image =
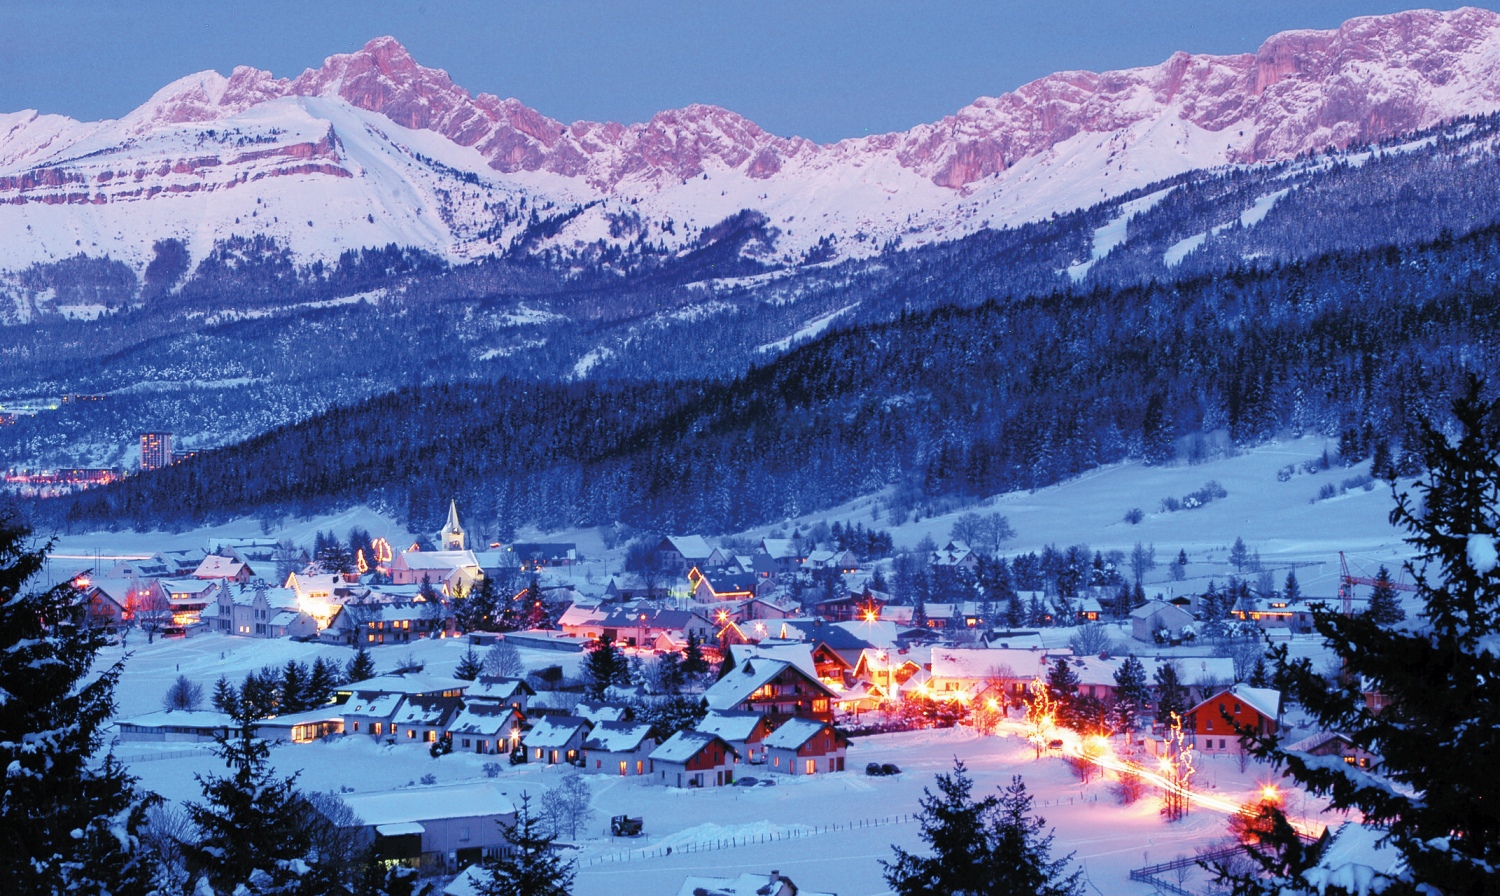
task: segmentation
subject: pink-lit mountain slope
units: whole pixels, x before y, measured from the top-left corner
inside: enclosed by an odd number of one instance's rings
[[[842,255],[866,254],[885,244],[929,242],[1086,205],[1183,171],[1222,164],[1271,161],[1382,138],[1456,117],[1500,110],[1500,14],[1468,8],[1451,12],[1417,11],[1351,20],[1335,31],[1293,31],[1270,37],[1255,54],[1201,57],[1180,52],[1156,66],[1112,72],[1057,73],[995,98],[982,98],[949,117],[905,131],[823,144],[768,133],[732,111],[702,104],[665,112],[641,124],[557,122],[515,100],[467,93],[440,70],[423,68],[393,38],[381,38],[290,80],[242,66],[226,78],[211,71],[180,79],[121,120],[89,123],[27,111],[0,115],[0,268],[86,252],[143,262],[157,238],[185,238],[196,257],[226,236],[267,233],[305,257],[326,257],[351,247],[396,242],[462,258],[511,251],[530,220],[584,209],[528,248],[580,252],[591,246],[649,241],[671,248],[686,246],[710,225],[745,207],[765,213],[778,233],[766,260],[793,263],[828,236]]]

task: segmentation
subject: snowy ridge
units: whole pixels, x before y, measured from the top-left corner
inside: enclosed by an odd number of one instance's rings
[[[0,114],[0,265],[15,268],[78,254],[109,255],[143,268],[157,239],[183,239],[196,259],[228,235],[266,234],[305,259],[329,259],[347,249],[396,243],[459,259],[506,254],[531,222],[569,214],[565,223],[525,246],[527,252],[581,253],[600,244],[685,250],[707,228],[744,208],[760,210],[777,232],[767,262],[791,266],[828,239],[835,257],[869,257],[888,245],[920,245],[1081,208],[1191,169],[1274,160],[1376,140],[1464,115],[1500,110],[1500,14],[1468,8],[1449,12],[1419,11],[1353,19],[1334,31],[1293,31],[1270,37],[1255,54],[1212,56],[1178,53],[1158,65],[1106,73],[1056,73],[998,97],[982,98],[942,120],[904,131],[826,144],[770,134],[729,110],[699,104],[662,112],[641,123],[557,122],[515,100],[467,92],[440,70],[420,66],[395,39],[384,37],[289,80],[247,67],[188,75],[119,120],[89,123],[28,111]]]

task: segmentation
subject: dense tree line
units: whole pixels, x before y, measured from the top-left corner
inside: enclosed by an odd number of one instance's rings
[[[530,520],[547,527],[622,521],[648,529],[725,531],[800,514],[894,484],[902,509],[944,496],[976,496],[1048,484],[1091,467],[1134,456],[1157,462],[1195,451],[1189,433],[1218,431],[1243,444],[1288,430],[1335,432],[1367,422],[1389,440],[1401,465],[1418,415],[1442,408],[1467,369],[1495,369],[1500,302],[1495,299],[1500,227],[1419,247],[1333,255],[1267,270],[1121,289],[1074,292],[899,315],[895,321],[838,330],[729,381],[541,383],[519,380],[409,387],[258,436],[241,444],[53,506],[75,523],[185,524],[253,512],[272,515],[323,510],[331,503],[373,500],[416,526],[432,527],[451,496],[501,535]]]

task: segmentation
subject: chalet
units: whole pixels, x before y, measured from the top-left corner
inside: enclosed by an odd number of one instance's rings
[[[320,627],[326,627],[331,620],[336,608],[355,599],[361,591],[357,576],[338,573],[326,574],[300,574],[290,573],[284,587],[295,593],[298,605],[319,621]]]
[[[879,599],[872,593],[849,593],[840,596],[821,601],[816,606],[816,612],[819,617],[833,622],[862,621],[877,621],[880,617],[880,613],[886,602]]]
[[[427,874],[451,873],[508,848],[504,833],[515,824],[515,806],[491,783],[474,784],[442,785],[388,792],[341,794],[355,821],[349,838],[356,847],[372,850],[375,860],[385,865],[403,865]]]
[[[774,728],[769,718],[763,714],[743,711],[722,711],[712,710],[694,727],[698,731],[718,736],[730,745],[740,757],[750,764],[761,764],[765,762],[765,749],[761,744]]]
[[[471,682],[460,679],[452,679],[416,673],[402,675],[387,675],[339,686],[335,693],[335,702],[344,708],[345,731],[352,734],[361,733],[379,738],[390,735],[392,721],[406,697],[461,697]]]
[[[1243,751],[1238,730],[1245,729],[1263,735],[1275,733],[1278,728],[1281,708],[1279,691],[1237,684],[1201,702],[1189,710],[1188,721],[1193,733],[1195,748],[1209,754],[1236,754]]]
[[[1318,732],[1286,747],[1289,752],[1304,753],[1314,756],[1338,756],[1347,764],[1362,769],[1368,769],[1379,761],[1375,755],[1355,745],[1349,735],[1339,732]]]
[[[1171,632],[1173,638],[1185,626],[1194,622],[1194,617],[1183,608],[1158,600],[1154,600],[1132,610],[1130,616],[1133,639],[1147,643],[1152,643],[1156,632],[1163,630]]]
[[[741,622],[756,620],[780,620],[794,617],[800,614],[800,607],[796,602],[789,600],[778,600],[768,595],[755,597],[747,600],[737,608],[736,619]]]
[[[260,563],[268,567],[272,567],[279,552],[284,551],[277,539],[265,537],[261,538],[219,539],[214,545],[212,553],[246,563]],[[306,552],[295,549],[289,555],[289,559],[299,555],[306,559]],[[309,558],[302,561],[308,562]]]
[[[942,548],[931,555],[931,565],[936,568],[959,569],[971,572],[978,567],[979,556],[964,542],[956,540],[951,540]]]
[[[656,575],[644,575],[633,573],[619,573],[611,576],[604,590],[605,600],[612,602],[628,602],[638,600],[654,600],[668,595],[668,589],[665,580],[669,577]]]
[[[733,768],[737,755],[733,748],[720,737],[705,732],[684,730],[674,734],[649,754],[648,773],[654,774],[654,780],[669,786],[690,787],[724,786],[733,783]]]
[[[465,692],[465,702],[470,705],[482,702],[512,707],[524,713],[527,708],[528,700],[536,695],[536,691],[523,679],[485,675],[481,674]]]
[[[204,558],[192,574],[194,578],[209,580],[226,580],[238,583],[245,583],[257,575],[248,564],[230,557],[215,555],[209,555]]]
[[[198,625],[201,620],[201,613],[216,596],[222,580],[191,578],[187,579],[163,579],[152,582],[149,587],[151,592],[146,599],[147,606],[165,606],[170,616],[172,626],[183,629]]]
[[[641,608],[630,610],[621,609],[613,611],[601,624],[601,639],[609,641],[620,641],[629,646],[654,646],[659,637],[664,634],[675,640],[685,640],[691,632],[702,642],[707,643],[713,639],[717,629],[711,621],[696,613],[682,610],[664,610]]]
[[[389,718],[388,737],[399,743],[416,743],[429,744],[437,740],[445,734],[464,707],[464,700],[459,697],[443,696],[405,695]]]
[[[704,569],[720,567],[727,564],[729,558],[722,551],[709,545],[701,536],[666,536],[658,544],[654,552],[656,565],[659,570],[685,575],[693,568]]]
[[[1103,608],[1098,598],[1093,596],[1080,596],[1073,604],[1077,622],[1083,624],[1099,620],[1103,613]]]
[[[450,722],[446,732],[455,751],[470,752],[482,754],[514,752],[520,744],[525,722],[524,717],[516,707],[497,702],[470,699],[466,696],[463,707]]]
[[[844,771],[845,761],[849,738],[829,723],[815,720],[793,718],[783,723],[762,742],[766,751],[767,767],[774,772],[795,775],[812,775],[820,773]]]
[[[868,682],[881,690],[886,695],[893,696],[898,688],[923,669],[911,652],[905,651],[871,647],[863,651],[853,671],[854,680]]]
[[[561,630],[571,636],[583,638],[599,639],[603,631],[603,622],[611,613],[600,606],[575,603],[570,606],[558,617],[557,624]]]
[[[660,744],[652,734],[652,726],[647,723],[619,721],[604,721],[595,726],[584,743],[585,770],[597,774],[640,777],[647,774],[651,752]]]
[[[516,543],[510,546],[510,552],[516,557],[522,571],[539,571],[546,568],[570,566],[579,560],[575,543]]]
[[[399,553],[391,564],[389,570],[392,583],[398,585],[418,585],[425,584],[451,595],[460,590],[469,591],[482,575],[478,560],[472,551],[465,550],[451,551],[421,551],[413,549]]]
[[[692,589],[692,599],[700,603],[711,604],[733,601],[741,603],[754,598],[763,590],[767,592],[775,589],[768,580],[759,578],[752,573],[733,573],[714,571],[703,573],[695,566],[689,572],[687,577]]]
[[[414,602],[407,604],[349,604],[338,607],[321,635],[323,641],[351,646],[408,643],[416,639],[447,636],[452,626],[451,612],[443,604],[436,602]]]
[[[1284,596],[1262,597],[1252,595],[1238,598],[1230,614],[1240,620],[1253,622],[1262,629],[1289,629],[1300,632],[1312,630],[1312,610],[1308,601],[1300,599],[1289,602]]]
[[[816,550],[809,552],[804,565],[810,569],[832,569],[837,571],[842,575],[851,575],[860,572],[860,564],[858,558],[852,551],[846,550],[837,551],[831,550]]]
[[[769,561],[770,567],[777,573],[783,574],[793,572],[800,568],[805,560],[805,555],[801,553],[795,541],[788,539],[763,539],[760,545],[760,553]]]
[[[970,699],[984,691],[1004,690],[1012,700],[1025,692],[1025,686],[1038,677],[1045,677],[1048,658],[1041,652],[979,648],[935,647],[931,648],[929,668],[931,676],[927,684],[927,695],[936,698]]]
[[[318,634],[317,621],[301,609],[296,593],[286,588],[269,588],[259,579],[253,586],[232,585],[226,580],[219,584],[215,598],[200,611],[199,617],[213,631],[232,635],[267,638],[290,637],[309,637]]]
[[[89,578],[89,584],[83,588],[83,600],[87,610],[87,622],[90,627],[101,628],[110,628],[128,623],[134,618],[135,612],[149,588],[134,577]]]
[[[789,662],[771,660],[757,657],[747,659],[737,665],[705,691],[704,699],[710,709],[751,711],[766,715],[776,722],[792,717],[807,717],[832,722],[832,701],[836,696],[835,692],[815,676]]]
[[[146,559],[127,560],[121,561],[109,569],[105,575],[109,578],[162,578],[177,574],[176,564],[168,564],[157,555]],[[196,569],[196,563],[192,568]]]
[[[543,716],[537,720],[534,726],[522,734],[522,744],[530,761],[543,762],[547,764],[572,763],[579,761],[582,754],[584,744],[593,726],[587,719],[575,716]]]

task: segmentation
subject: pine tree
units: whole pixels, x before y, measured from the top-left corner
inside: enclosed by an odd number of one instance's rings
[[[1117,684],[1115,709],[1121,727],[1126,733],[1128,738],[1139,720],[1143,716],[1150,697],[1144,666],[1138,658],[1129,655],[1121,664],[1114,674],[1114,679]]]
[[[1242,537],[1237,537],[1229,553],[1228,558],[1230,564],[1234,566],[1237,571],[1243,571],[1249,560],[1249,552],[1245,543]]]
[[[484,668],[484,663],[475,652],[471,644],[455,669],[454,674],[455,678],[473,681],[480,675]]]
[[[232,716],[238,712],[238,703],[239,697],[238,690],[228,681],[227,677],[222,674],[215,683],[211,699],[211,704],[216,711]]]
[[[374,678],[378,674],[373,659],[365,648],[364,644],[359,644],[355,655],[350,661],[347,668],[347,681],[352,682],[359,682]]]
[[[938,794],[925,787],[919,815],[920,835],[933,851],[931,856],[916,855],[894,846],[895,861],[881,861],[886,881],[898,896],[1015,896],[1019,894],[1042,896],[1079,896],[1081,871],[1066,873],[1072,855],[1054,861],[1050,856],[1053,834],[1041,835],[1046,821],[1031,815],[1032,801],[1018,775],[998,796],[989,795],[977,800],[972,797],[973,783],[961,761],[955,761],[953,773],[936,775]]]
[[[1273,651],[1278,675],[1320,728],[1345,732],[1356,747],[1381,758],[1371,774],[1354,775],[1283,747],[1275,737],[1253,738],[1256,749],[1336,811],[1354,810],[1401,854],[1404,866],[1381,892],[1394,896],[1418,893],[1477,894],[1494,892],[1495,869],[1500,866],[1500,779],[1494,773],[1500,706],[1495,699],[1495,682],[1500,680],[1500,658],[1492,644],[1500,627],[1500,563],[1496,562],[1500,527],[1500,404],[1480,397],[1479,381],[1471,379],[1467,393],[1452,405],[1459,432],[1454,439],[1424,420],[1419,443],[1427,471],[1406,494],[1397,494],[1391,522],[1406,530],[1416,557],[1407,567],[1424,607],[1416,624],[1399,630],[1384,626],[1368,615],[1345,616],[1330,607],[1313,607],[1313,626],[1343,664],[1341,679],[1382,694],[1386,704],[1378,711],[1369,707],[1355,686],[1328,683],[1308,659],[1292,660],[1284,644]],[[1260,856],[1272,880],[1238,879],[1240,892],[1289,892],[1312,857],[1297,848],[1281,818],[1280,835],[1265,838],[1274,849]]]
[[[1180,717],[1187,712],[1188,692],[1181,682],[1176,663],[1167,662],[1159,666],[1154,676],[1154,681],[1157,688],[1155,721],[1160,724],[1171,725],[1173,713]]]
[[[242,709],[233,728],[217,737],[215,751],[231,772],[228,776],[197,775],[205,800],[186,804],[188,812],[199,833],[194,843],[184,843],[190,872],[201,880],[194,893],[201,893],[204,879],[216,895],[234,893],[243,886],[251,893],[320,893],[318,877],[306,869],[316,862],[311,835],[314,809],[295,787],[296,775],[278,779],[269,761],[269,745],[254,734],[255,715]]]
[[[592,700],[602,700],[606,690],[625,672],[624,664],[612,641],[601,639],[585,658],[583,673],[586,694]]]
[[[142,895],[153,889],[152,865],[138,839],[154,797],[144,797],[111,753],[96,765],[94,761],[103,741],[101,729],[113,711],[113,692],[122,668],[118,663],[94,676],[93,663],[104,642],[98,632],[75,625],[80,595],[68,582],[42,592],[21,591],[43,568],[47,547],[36,551],[28,547],[29,529],[0,512],[0,768],[5,768],[0,803],[0,893]]]
[[[337,663],[319,656],[313,661],[306,691],[308,708],[315,708],[330,702],[333,698],[335,688],[344,683],[343,678],[343,671]]]
[[[483,631],[489,629],[498,611],[498,601],[494,581],[486,576],[461,599],[455,600],[455,620],[461,632]]]
[[[1376,622],[1383,625],[1389,625],[1405,619],[1405,613],[1398,600],[1388,569],[1383,564],[1377,572],[1366,612]]]
[[[681,670],[684,676],[689,676],[702,674],[708,672],[708,664],[703,654],[701,646],[701,640],[694,631],[689,631],[681,665]]]
[[[1282,596],[1289,606],[1301,600],[1300,586],[1295,575],[1295,569],[1289,571],[1284,583]]]
[[[991,876],[989,886],[984,892],[997,895],[1023,894],[1039,896],[1080,896],[1083,892],[1082,869],[1067,873],[1073,854],[1054,860],[1051,856],[1053,833],[1042,834],[1046,819],[1032,816],[1032,797],[1028,794],[1020,776],[1014,776],[1011,785],[1002,789],[989,827]]]
[[[953,772],[936,774],[937,794],[926,788],[920,802],[919,835],[932,851],[930,856],[915,855],[893,845],[894,861],[881,860],[885,879],[897,896],[916,896],[930,894],[987,893],[989,845],[986,833],[987,816],[998,804],[998,798],[992,795],[976,800],[972,797],[973,782],[962,762],[955,760]]]
[[[1049,693],[1057,708],[1056,713],[1058,719],[1066,725],[1075,720],[1075,708],[1078,697],[1077,688],[1079,678],[1065,658],[1059,657],[1048,673],[1047,686]]]
[[[280,698],[277,710],[279,714],[299,713],[313,706],[309,701],[308,687],[310,683],[310,671],[306,665],[294,660],[288,660],[282,671]]]
[[[480,896],[568,896],[576,871],[575,863],[556,854],[552,847],[555,837],[544,833],[541,816],[532,813],[529,794],[522,794],[514,824],[505,828],[503,832],[509,848],[500,850],[483,864],[485,874],[479,876],[477,890]]]

